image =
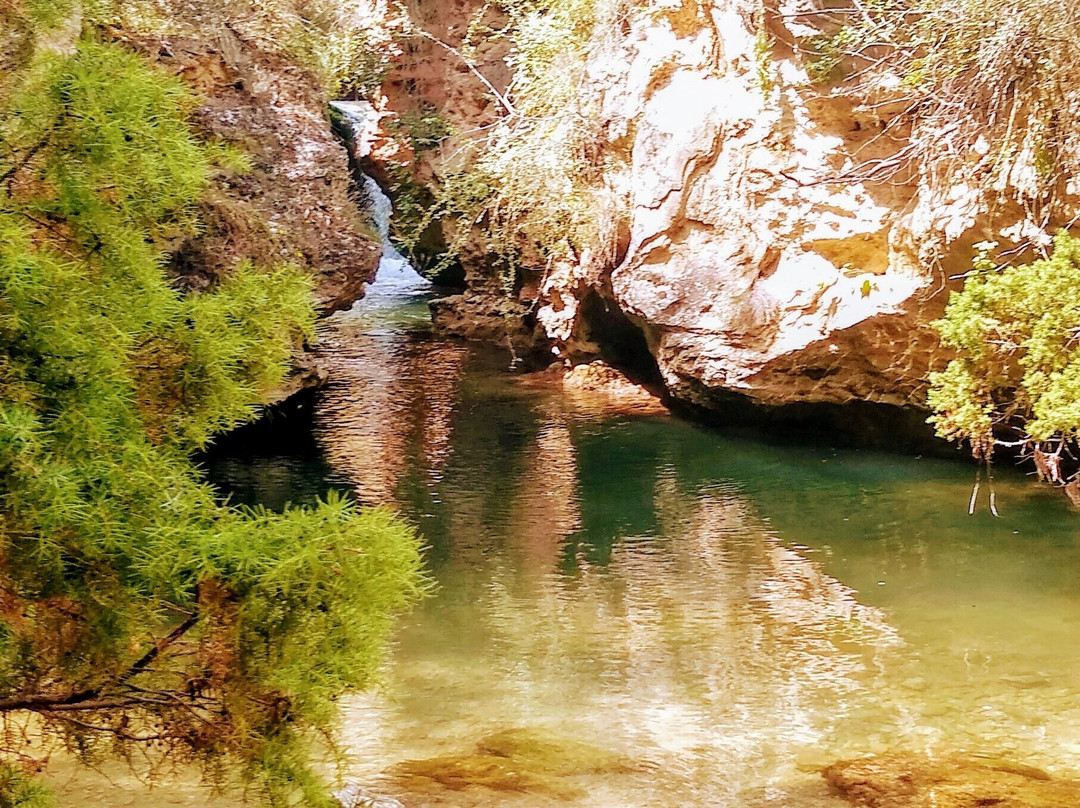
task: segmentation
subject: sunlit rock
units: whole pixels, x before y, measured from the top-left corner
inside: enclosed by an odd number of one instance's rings
[[[1080,804],[1080,781],[1055,779],[1040,769],[1001,759],[946,755],[938,758],[913,754],[891,754],[834,763],[822,770],[826,781],[855,805],[867,808],[1047,808],[1074,808]]]

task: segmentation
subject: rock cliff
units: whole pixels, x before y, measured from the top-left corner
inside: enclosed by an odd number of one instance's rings
[[[313,272],[317,304],[322,315],[346,308],[363,296],[364,285],[373,280],[382,249],[381,238],[359,208],[347,150],[331,128],[325,90],[313,71],[285,49],[246,4],[223,4],[214,0],[196,0],[181,5],[162,0],[162,19],[147,15],[140,5],[131,3],[132,13],[124,15],[124,5],[104,35],[122,42],[182,78],[201,100],[192,121],[207,140],[236,148],[250,160],[250,171],[218,170],[208,195],[201,201],[201,231],[173,245],[170,269],[184,288],[195,291],[209,287],[241,261],[250,260],[260,264],[294,263]],[[325,375],[306,348],[297,352],[294,371],[274,397],[281,400],[305,387],[320,384]]]
[[[946,360],[929,325],[970,263],[974,244],[987,239],[1021,250],[1044,246],[1055,222],[1028,213],[1001,188],[986,189],[978,181],[987,169],[980,153],[955,155],[949,167],[922,162],[909,113],[885,87],[858,95],[842,87],[813,82],[802,44],[818,35],[819,6],[809,0],[758,3],[751,0],[676,0],[627,7],[616,30],[604,32],[605,45],[590,49],[578,95],[589,112],[604,167],[603,190],[618,201],[617,248],[588,250],[534,267],[517,285],[518,306],[535,316],[556,354],[585,362],[625,335],[590,316],[601,308],[639,330],[667,391],[677,399],[710,408],[724,408],[733,396],[766,405],[871,402],[924,410],[927,374]],[[455,121],[456,110],[446,99],[487,90],[458,64],[439,75],[446,86],[424,101]],[[477,64],[501,89],[514,86],[499,58]],[[459,333],[468,333],[468,294],[447,318]],[[475,267],[465,267],[476,299],[490,298]],[[461,130],[475,123],[475,101],[458,121]],[[439,34],[455,42],[452,24]],[[468,18],[457,2],[451,17]]]
[[[292,262],[311,268],[316,277],[318,305],[325,313],[347,307],[362,296],[364,284],[373,279],[382,244],[358,209],[346,150],[330,127],[325,94],[311,74],[284,56],[262,49],[257,42],[223,24],[201,36],[154,36],[119,31],[119,37],[183,79],[199,93],[202,103],[193,116],[196,126],[209,140],[238,146],[252,161],[252,170],[240,173],[222,172],[216,177],[213,190],[202,206],[203,231],[178,246],[172,268],[188,288],[203,288],[240,260],[250,259],[265,263]]]

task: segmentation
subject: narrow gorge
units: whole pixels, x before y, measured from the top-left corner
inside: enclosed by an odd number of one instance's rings
[[[1074,808],[1080,804],[1080,437],[1080,37],[1080,8],[1067,0],[204,0],[0,0],[0,808],[627,808]]]

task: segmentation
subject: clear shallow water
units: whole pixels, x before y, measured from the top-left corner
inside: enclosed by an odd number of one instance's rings
[[[807,808],[844,804],[827,793],[814,769],[835,759],[894,749],[986,752],[1069,774],[1080,767],[1080,518],[1058,497],[1017,474],[998,473],[999,518],[966,512],[973,471],[963,463],[825,449],[778,447],[732,438],[670,418],[633,418],[580,409],[552,391],[523,388],[504,372],[509,358],[426,336],[423,297],[404,303],[377,298],[334,320],[322,342],[336,374],[314,409],[314,442],[278,455],[219,457],[210,465],[214,478],[239,500],[303,501],[330,487],[351,489],[363,502],[391,502],[423,532],[437,592],[402,625],[381,691],[346,702],[342,724],[353,777],[409,806],[785,806]],[[623,771],[566,776],[575,797],[401,784],[386,776],[401,761],[469,753],[483,737],[510,728],[540,728],[556,736],[587,741],[635,762]]]

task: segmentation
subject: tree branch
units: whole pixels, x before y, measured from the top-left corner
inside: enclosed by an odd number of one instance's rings
[[[48,143],[51,131],[51,128],[38,142],[31,147],[22,160],[13,165],[0,176],[0,185],[6,184],[11,179],[20,171],[25,168],[41,149]]]
[[[456,48],[416,25],[410,21],[408,31],[429,40],[461,60],[469,71],[484,85],[511,117],[516,117],[518,113],[507,97],[500,93],[490,81],[479,71],[477,67]]]
[[[159,657],[161,653],[191,629],[199,621],[199,615],[197,611],[175,627],[168,635],[160,639],[117,680],[117,684],[123,684],[143,671]]]
[[[200,620],[197,611],[179,624],[167,635],[159,639],[114,682],[96,687],[63,694],[38,694],[0,699],[0,713],[23,710],[42,712],[109,709],[162,702],[145,697],[133,696],[106,698],[103,695],[107,688],[122,685],[147,669],[164,651],[192,628]]]

